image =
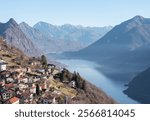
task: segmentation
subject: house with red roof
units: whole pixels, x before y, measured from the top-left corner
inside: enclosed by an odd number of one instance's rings
[[[8,103],[13,104],[19,104],[19,101],[20,99],[16,97],[13,97],[9,99],[8,102]]]

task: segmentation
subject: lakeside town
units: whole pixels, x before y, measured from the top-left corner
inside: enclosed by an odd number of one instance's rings
[[[3,60],[0,60],[0,80],[1,78],[0,85],[0,92],[1,94],[0,103],[5,103],[9,104],[9,103],[13,104],[17,104],[21,103],[22,104],[26,103],[28,104],[32,103],[34,104],[39,103],[46,104],[53,103],[51,104],[63,103],[67,103],[67,96],[57,89],[56,88],[52,83],[54,76],[55,75],[59,72],[55,67],[55,65],[48,64],[48,70],[39,68],[35,69],[32,69],[29,67],[24,68],[22,67],[17,66],[7,67],[7,63]],[[32,61],[32,63],[30,63],[31,67],[38,66],[40,66],[40,63],[37,61]],[[71,83],[67,82],[65,83],[69,85],[69,86],[75,88],[75,82],[73,81],[69,82]],[[73,94],[71,98],[75,97],[74,96]]]
[[[68,70],[64,68],[57,67],[56,65],[49,63],[48,63],[46,58],[43,54],[42,56],[37,58],[33,57],[28,57],[25,55],[19,50],[6,44],[5,40],[1,39],[0,42],[0,104],[59,104],[82,103],[116,103],[112,99],[108,97],[101,91],[94,86],[89,83],[84,79],[76,72],[72,73]]]
[[[53,64],[47,64],[47,61],[45,56],[44,55],[39,59],[34,58],[26,59],[26,60],[25,64],[20,64],[23,63],[24,58],[21,54],[22,57],[18,57],[20,56],[10,53],[10,51],[6,51],[6,48],[8,49],[10,47],[6,47],[7,45],[3,46],[1,44],[0,54],[1,52],[0,59],[0,103],[3,104],[3,103],[10,104],[48,104],[53,103],[51,104],[64,103],[68,103],[69,98],[71,98],[75,97],[76,93],[77,93],[74,88],[76,87],[75,82],[73,80],[69,82],[68,81],[64,82],[64,84],[61,82],[60,77],[62,79],[61,75],[59,78],[60,72],[62,73],[66,73],[64,72],[68,70],[63,69],[59,69]],[[8,62],[4,61],[8,59]],[[4,45],[4,42],[0,42],[3,43]],[[73,91],[71,92],[68,91]]]

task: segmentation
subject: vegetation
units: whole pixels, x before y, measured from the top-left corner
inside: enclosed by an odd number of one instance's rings
[[[86,88],[85,87],[85,80],[81,77],[79,73],[74,72],[73,77],[73,79],[76,83],[77,88],[82,89]]]
[[[41,63],[43,67],[43,68],[47,68],[47,60],[45,55],[42,55],[41,58]]]
[[[73,74],[66,69],[64,68],[61,73],[57,74],[56,77],[60,78],[60,81],[63,82],[68,83],[72,81],[75,81],[76,85],[76,87],[80,89],[84,89],[85,80],[81,77],[79,73],[74,72]]]
[[[39,85],[37,83],[36,85],[36,94],[39,95],[40,93]]]

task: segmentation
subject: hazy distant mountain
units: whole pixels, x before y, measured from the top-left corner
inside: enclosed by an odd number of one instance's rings
[[[150,66],[150,19],[141,17],[142,16],[135,16],[135,17],[122,23],[121,24],[116,26],[109,32],[103,37],[91,45],[86,48],[79,51],[75,53],[69,53],[75,57],[87,59],[95,61],[101,64],[101,65],[105,65],[99,69],[104,71],[102,72],[111,77],[115,77],[115,79],[117,78],[121,80],[132,79],[134,75],[135,74],[140,71]],[[119,75],[122,75],[120,79]],[[123,75],[124,78],[122,78]],[[112,75],[115,74],[117,75]]]
[[[83,45],[75,41],[69,40],[71,41],[67,41],[58,39],[56,40],[49,35],[41,32],[37,29],[31,27],[27,24],[24,22],[20,24],[20,27],[21,29],[28,38],[38,47],[45,53],[58,53],[66,51],[73,51],[78,50],[84,47]]]
[[[50,42],[48,37],[44,35],[38,30],[31,27],[26,23],[24,22],[20,23],[19,25],[21,29],[27,37],[31,40],[32,40],[32,42],[44,52],[46,53],[51,51],[50,46],[51,43]]]
[[[6,39],[6,42],[11,45],[15,46],[15,47],[20,49],[25,53],[28,55],[33,56],[41,54],[41,51],[33,44],[31,40],[27,38],[21,30],[19,26],[15,21],[15,20],[11,18],[7,23],[0,23],[0,36],[1,36]]]
[[[75,26],[68,24],[66,24],[61,26],[57,26],[43,22],[39,22],[33,26],[37,29],[46,35],[50,37],[52,37],[56,40],[65,40],[65,42],[68,41],[78,41],[76,42],[81,43],[86,46],[94,42],[100,38],[104,35],[113,28],[111,26],[105,27],[89,27]]]
[[[115,27],[102,38],[86,48],[80,51],[80,52],[85,53],[95,54],[95,50],[97,54],[102,53],[102,54],[107,52],[109,54],[108,52],[110,52],[113,54],[123,53],[121,52],[124,51],[135,51],[135,50],[148,44],[150,44],[150,19],[144,19],[144,18],[140,16],[137,16],[127,21],[120,24]],[[119,51],[116,49],[122,49],[118,52],[116,51]],[[105,50],[105,52],[101,51],[104,50]],[[115,50],[117,53],[114,53]]]
[[[128,85],[128,88],[123,92],[126,94],[130,97],[143,103],[150,103],[150,85],[149,87],[150,83],[150,68],[148,68],[148,69],[137,75]]]

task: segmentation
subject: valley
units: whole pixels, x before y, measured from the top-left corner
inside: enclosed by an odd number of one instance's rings
[[[149,57],[150,49],[150,19],[140,16],[136,16],[113,27],[109,26],[101,27],[86,27],[67,24],[57,26],[44,22],[39,22],[32,27],[27,24],[28,23],[23,22],[19,24],[12,18],[7,23],[0,23],[0,33],[2,46],[0,46],[1,50],[1,66],[2,72],[8,62],[8,67],[17,66],[23,70],[29,67],[29,60],[36,61],[40,64],[36,68],[38,70],[44,70],[44,73],[39,76],[42,81],[44,74],[47,81],[43,81],[43,84],[47,84],[52,79],[51,83],[55,84],[55,89],[60,91],[62,94],[63,104],[67,95],[71,99],[70,103],[117,103],[112,99],[114,99],[119,103],[150,103],[149,87],[149,70],[145,70],[150,67],[150,55]],[[46,63],[46,70],[39,61],[42,56],[43,55],[48,58],[47,62],[57,67],[53,69],[58,73],[45,72],[48,68]],[[30,102],[32,103],[38,103],[36,99],[41,97],[34,94],[35,99]],[[33,81],[32,86],[35,88],[38,82]],[[35,68],[33,68],[30,74],[35,74]],[[24,72],[24,76],[28,78],[28,72]],[[13,69],[7,70],[11,76],[12,70]],[[65,89],[58,89],[60,84]],[[44,91],[41,89],[41,95],[45,95]],[[76,84],[75,87],[68,87],[73,84]],[[5,82],[4,78],[1,84],[5,87],[3,82]],[[49,87],[48,93],[52,93]],[[4,104],[5,100],[0,102]],[[19,79],[18,75],[16,79]]]
[[[149,99],[150,95],[143,92],[144,88],[147,83],[142,83],[145,81],[135,81],[138,82],[133,84],[131,81],[139,74],[145,70],[150,67],[150,55],[149,57],[150,49],[150,28],[149,30],[150,24],[150,20],[149,18],[145,18],[141,16],[136,16],[132,18],[123,22],[122,23],[117,25],[104,36],[102,38],[85,48],[75,52],[67,52],[62,54],[61,56],[62,58],[73,59],[82,59],[91,61],[95,62],[99,65],[103,65],[101,66],[97,68],[97,69],[107,77],[115,81],[119,82],[119,81],[123,83],[124,85],[128,85],[129,87],[128,93],[124,93],[130,96],[131,98],[136,99],[140,102],[144,102],[149,103]],[[139,94],[136,94],[136,89],[137,90],[140,88],[137,86],[141,84],[142,86],[140,87],[141,91]],[[132,90],[131,86],[135,88]],[[143,96],[146,94],[146,98]],[[134,95],[132,92],[135,91]],[[132,83],[132,86],[130,84]],[[146,90],[149,91],[149,89]]]

